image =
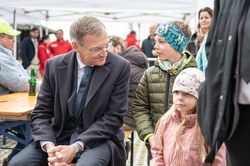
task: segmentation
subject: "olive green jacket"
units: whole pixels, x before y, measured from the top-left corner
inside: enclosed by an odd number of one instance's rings
[[[133,102],[132,108],[134,120],[136,125],[136,129],[140,139],[146,142],[149,136],[153,135],[155,126],[157,122],[164,113],[171,107],[172,103],[172,87],[175,79],[177,75],[171,75],[167,72],[162,70],[159,66],[157,59],[154,65],[146,70],[136,90]],[[193,67],[197,67],[194,57],[190,61],[184,68]],[[187,56],[191,56],[190,52],[186,52]],[[166,93],[168,97],[166,99]]]

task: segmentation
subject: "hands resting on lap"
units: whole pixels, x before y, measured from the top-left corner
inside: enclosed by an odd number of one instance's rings
[[[55,146],[52,144],[46,144],[44,149],[47,151],[48,155],[48,166],[70,166],[70,164],[74,158],[75,156],[75,151],[73,147],[74,146],[69,145],[65,145]]]

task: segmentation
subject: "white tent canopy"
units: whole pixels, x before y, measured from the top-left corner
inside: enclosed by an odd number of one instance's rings
[[[24,14],[18,14],[15,19],[16,24],[40,24],[40,20],[39,20],[36,18],[28,16]],[[8,10],[4,9],[1,9],[0,7],[0,18],[2,18],[12,24],[14,20],[13,17],[13,11]]]
[[[32,0],[25,0],[21,1],[17,0],[9,0],[1,2],[1,7],[10,10],[17,9],[17,14],[23,14],[41,19],[41,20],[54,21],[69,21],[71,22],[80,17],[84,15],[89,15],[94,16],[105,22],[116,22],[139,23],[157,23],[166,21],[170,19],[176,18],[180,19],[185,20],[189,19],[194,16],[197,9],[197,0],[159,0],[155,1],[149,0],[107,0],[103,1],[99,0],[93,0],[89,1],[83,0],[44,0],[40,1]]]

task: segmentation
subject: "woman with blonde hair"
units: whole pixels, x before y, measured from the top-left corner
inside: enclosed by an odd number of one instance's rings
[[[162,166],[166,165],[185,166],[206,166],[211,165],[204,162],[206,156],[209,148],[206,144],[201,132],[197,119],[197,108],[198,90],[200,83],[204,81],[205,77],[202,71],[196,68],[188,68],[180,72],[180,73],[176,78],[173,87],[172,91],[173,95],[173,104],[171,108],[164,114],[157,124],[156,129],[156,134],[154,137],[154,141],[152,146],[151,151],[153,158],[150,162],[150,166]],[[212,165],[215,166],[226,166],[226,149],[224,144],[220,149]]]

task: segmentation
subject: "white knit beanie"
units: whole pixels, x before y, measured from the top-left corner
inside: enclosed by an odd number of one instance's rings
[[[198,89],[200,85],[200,83],[204,81],[205,79],[205,74],[200,70],[196,68],[186,68],[179,73],[174,82],[173,89],[172,87],[172,92],[177,91],[182,91],[188,93],[192,95],[198,99]]]

